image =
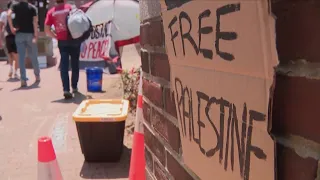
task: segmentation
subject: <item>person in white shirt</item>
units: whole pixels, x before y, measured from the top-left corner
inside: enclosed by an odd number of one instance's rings
[[[4,33],[4,31],[1,31],[0,32],[0,39],[1,37],[0,42],[0,49],[3,49],[5,54],[7,58],[7,64],[9,64],[10,60],[9,54],[5,44]],[[3,11],[2,13],[1,11],[0,17],[6,17],[7,15],[7,11]],[[2,29],[2,26],[5,25],[1,23],[1,20],[0,23],[0,30]]]
[[[8,22],[8,11],[3,11],[0,16],[0,33],[1,31],[0,40],[1,44],[0,45],[4,47],[3,48],[7,50],[8,54],[7,56],[9,61],[10,66],[9,73],[9,78],[12,78],[13,74],[15,78],[19,78],[18,74],[18,70],[19,66],[18,61],[17,48],[15,42],[15,36],[11,31]],[[9,1],[8,6],[7,4],[8,10],[9,10],[11,6],[12,2],[13,1]],[[13,69],[13,65],[15,61],[15,72]],[[6,43],[1,43],[4,42]]]

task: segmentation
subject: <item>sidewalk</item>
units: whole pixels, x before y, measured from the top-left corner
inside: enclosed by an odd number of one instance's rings
[[[72,120],[72,114],[79,104],[88,94],[94,98],[122,98],[121,80],[119,75],[104,75],[104,87],[105,93],[91,94],[86,92],[85,72],[81,72],[79,85],[79,89],[82,94],[78,96],[72,101],[65,102],[62,96],[60,74],[56,67],[41,70],[41,82],[39,86],[32,86],[34,79],[32,70],[27,71],[29,79],[28,83],[31,88],[23,89],[19,89],[19,81],[15,82],[7,81],[8,67],[5,62],[0,62],[0,156],[0,180],[35,180],[37,172],[37,139],[41,136],[51,136],[54,144],[59,164],[65,180],[94,179],[113,179],[124,180],[128,177],[130,154],[130,140],[125,139],[126,147],[121,162],[110,164],[89,164],[85,163],[81,151],[75,124]]]

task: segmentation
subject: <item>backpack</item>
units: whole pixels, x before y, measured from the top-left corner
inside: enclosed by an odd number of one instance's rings
[[[71,39],[79,41],[80,43],[86,40],[90,37],[90,35],[93,30],[92,23],[90,19],[82,10],[75,7],[74,6],[67,17],[67,26],[69,33],[69,37],[70,35]]]

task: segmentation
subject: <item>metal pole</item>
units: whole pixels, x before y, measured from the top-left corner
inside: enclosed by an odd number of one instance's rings
[[[107,30],[107,35],[108,45],[105,53],[108,53],[106,54],[104,55],[109,57],[110,53],[112,36],[111,37],[112,27],[113,21],[115,13],[115,1],[117,0],[114,0],[113,3],[113,12],[111,20],[106,24]]]

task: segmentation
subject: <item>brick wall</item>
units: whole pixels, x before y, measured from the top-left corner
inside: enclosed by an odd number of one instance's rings
[[[277,1],[274,0],[272,6],[273,11],[277,18],[277,47],[280,64],[277,70],[276,86],[274,97],[273,120],[273,133],[277,136],[278,146],[277,152],[278,158],[277,165],[278,167],[278,180],[309,180],[320,179],[318,172],[318,161],[320,157],[320,133],[319,129],[320,125],[320,112],[318,107],[320,107],[320,73],[319,69],[320,55],[319,51],[320,43],[320,23],[316,23],[320,18],[320,2],[311,0],[299,1],[291,1],[287,0]]]
[[[142,68],[144,72],[143,85],[144,101],[143,112],[145,120],[144,126],[145,140],[146,171],[147,179],[168,180],[166,179],[189,180],[195,179],[193,178],[181,163],[181,145],[174,101],[171,97],[169,86],[170,76],[170,70],[168,58],[165,52],[164,37],[161,17],[160,16],[160,3],[156,0],[140,0],[141,16],[141,26],[140,30],[141,38],[141,54]]]
[[[282,0],[272,0],[273,13],[277,16],[277,47],[280,63],[277,68],[272,117],[272,133],[276,138],[277,143],[276,150],[277,157],[276,162],[276,176],[278,180],[320,180],[320,170],[318,166],[320,157],[320,106],[320,50],[320,2],[309,0],[302,1]],[[170,93],[170,68],[164,45],[164,37],[160,13],[161,9],[159,0],[140,0],[141,16],[141,54],[142,68],[144,72],[143,90],[145,103],[143,108],[145,132],[146,171],[148,179],[167,180],[167,179],[184,180],[199,179],[196,175],[182,163],[181,154],[181,145],[174,101]],[[180,0],[166,0],[173,6]]]

